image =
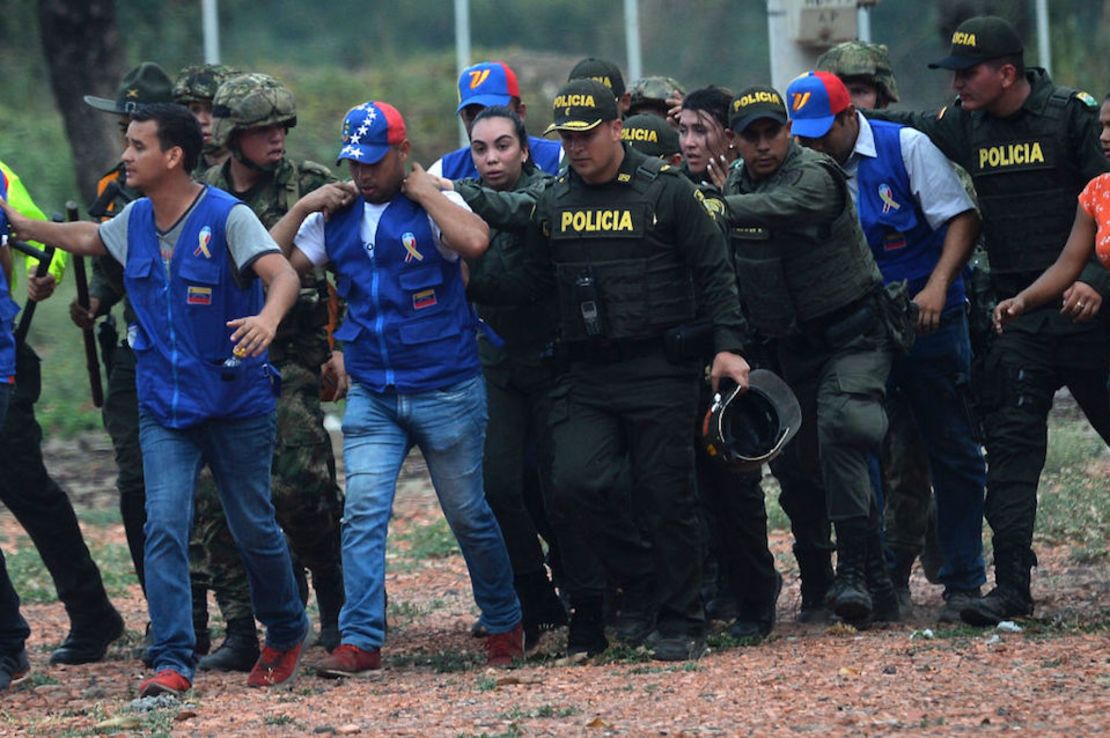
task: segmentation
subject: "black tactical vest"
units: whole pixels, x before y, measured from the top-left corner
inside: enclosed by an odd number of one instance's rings
[[[601,334],[592,337],[612,340],[657,338],[669,328],[695,318],[695,300],[691,270],[675,246],[675,226],[669,213],[659,213],[657,207],[668,177],[677,176],[677,170],[663,170],[661,161],[649,158],[638,167],[627,186],[606,188],[603,204],[598,202],[598,195],[589,188],[572,183],[569,172],[551,188],[551,196],[544,199],[560,314],[561,337],[565,341],[582,341],[591,337],[582,308],[585,288],[597,294]]]
[[[1078,197],[1083,185],[1081,173],[1070,155],[1069,132],[1066,123],[1066,107],[1075,90],[1056,86],[1038,115],[1023,110],[1020,116],[1002,121],[986,115],[964,115],[967,139],[970,145],[969,173],[972,177],[982,210],[984,235],[993,272],[999,274],[1039,272],[1050,266],[1059,255],[1071,229]]]
[[[796,171],[805,166],[823,166],[836,181],[845,205],[832,223],[799,222],[790,226],[771,229],[763,227],[731,227],[730,232],[742,298],[752,327],[768,337],[777,337],[796,332],[801,326],[862,298],[882,283],[882,278],[861,230],[843,172],[831,159],[803,149],[796,155],[788,158],[773,176],[781,187],[796,180]]]

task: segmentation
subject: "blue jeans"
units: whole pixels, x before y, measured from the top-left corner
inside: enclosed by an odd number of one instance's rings
[[[962,311],[950,311],[944,315],[940,327],[933,333],[918,336],[909,354],[897,357],[891,369],[889,384],[900,388],[908,400],[925,445],[936,500],[938,539],[944,559],[939,578],[947,589],[973,589],[986,582],[982,550],[982,532],[986,471],[979,443],[975,440],[967,392],[970,369],[970,348],[967,320]]]
[[[413,446],[419,447],[427,464],[432,482],[448,523],[457,540],[469,571],[475,601],[481,612],[480,622],[491,634],[511,631],[521,619],[520,607],[513,586],[513,572],[500,529],[486,501],[483,486],[482,464],[487,411],[485,386],[480,376],[434,391],[412,394],[380,393],[354,382],[350,390],[343,422],[346,495],[342,527],[342,558],[346,599],[339,622],[343,642],[367,650],[380,649],[385,637],[385,561],[387,529],[401,465]]]
[[[213,420],[185,429],[166,428],[140,409],[140,433],[146,489],[145,574],[152,643],[148,654],[156,671],[170,667],[191,680],[195,670],[188,544],[193,521],[195,482],[202,465],[209,465],[219,489],[222,506],[248,575],[254,612],[267,629],[266,644],[277,649],[289,649],[302,640],[309,626],[297,587],[285,538],[276,522],[270,487],[271,463],[276,428],[275,413],[237,420]]]

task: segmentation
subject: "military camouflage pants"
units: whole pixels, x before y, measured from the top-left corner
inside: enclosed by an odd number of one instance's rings
[[[340,518],[342,514],[342,498],[337,484],[335,461],[329,436],[323,425],[323,413],[319,400],[319,374],[291,361],[277,365],[282,374],[282,393],[277,402],[277,439],[272,465],[272,496],[278,522],[285,531],[294,559],[312,572],[314,580],[335,578],[340,567]],[[216,489],[210,475],[206,474],[198,481],[191,567],[201,580],[207,575],[225,620],[253,616],[247,577],[221,507]]]
[[[882,478],[884,501],[885,542],[888,548],[916,555],[923,551],[931,519],[935,518],[935,505],[932,493],[927,454],[908,402],[902,392],[896,390],[888,392],[886,408],[890,427],[883,441],[881,453]]]

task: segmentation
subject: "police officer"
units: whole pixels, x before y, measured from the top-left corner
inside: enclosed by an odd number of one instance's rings
[[[631,460],[631,494],[653,546],[615,558],[605,547],[597,553],[609,565],[632,563],[633,576],[653,567],[658,615],[652,634],[650,621],[635,639],[649,643],[657,660],[680,660],[699,657],[704,648],[705,619],[700,593],[700,539],[693,474],[693,437],[702,356],[667,355],[665,334],[694,320],[699,298],[710,320],[715,354],[711,368],[714,386],[724,377],[745,386],[748,366],[740,356],[742,321],[725,243],[699,192],[671,166],[645,156],[621,141],[622,124],[611,89],[593,79],[577,79],[564,86],[555,98],[551,130],[558,130],[571,168],[540,196],[526,240],[528,274],[498,287],[537,299],[553,281],[560,318],[561,350],[569,365],[552,392],[553,407],[549,419],[554,451],[553,485],[561,513],[573,516],[595,546],[608,522],[606,501],[616,488],[623,458]]]
[[[626,141],[634,148],[650,157],[656,157],[673,167],[679,167],[682,162],[682,157],[678,134],[674,127],[668,124],[662,116],[646,113],[641,113],[626,117],[622,131],[622,141]]]
[[[568,82],[580,79],[589,79],[599,82],[608,88],[616,99],[619,114],[622,119],[630,114],[631,94],[625,87],[623,75],[619,67],[611,61],[592,57],[588,57],[577,62],[568,75]]]
[[[939,582],[939,570],[942,563],[937,536],[936,512],[929,470],[929,459],[905,392],[898,386],[888,387],[887,412],[890,426],[880,453],[885,546],[889,554],[892,578],[903,614],[908,616],[912,611],[909,581],[914,561],[920,553],[923,570],[930,582]],[[900,99],[887,47],[883,44],[849,41],[834,46],[818,58],[814,69],[833,73],[843,82],[849,93],[853,106],[858,110],[885,109]],[[986,258],[977,244],[974,268],[969,270],[965,294],[977,304],[983,300],[979,287]],[[973,199],[974,191],[967,173],[957,167],[957,173]],[[989,321],[980,320],[970,326],[989,330]]]
[[[1097,138],[1097,101],[1088,94],[1054,84],[1043,69],[1024,67],[1022,41],[1008,21],[990,15],[965,20],[953,33],[949,55],[929,66],[951,70],[958,101],[936,113],[886,115],[924,131],[945,154],[970,172],[979,196],[993,283],[999,299],[1012,297],[1034,281],[1057,258],[1070,232],[1077,195],[1090,179],[1110,169]],[[1104,318],[1079,324],[1050,304],[1016,318],[988,349],[977,397],[985,414],[986,444],[989,462],[985,514],[993,533],[996,586],[990,593],[961,610],[961,618],[972,625],[987,625],[1034,612],[1030,589],[1031,569],[1037,562],[1031,548],[1036,514],[1036,490],[1045,455],[1047,417],[1055,390],[1067,385],[1099,434],[1110,444],[1110,406],[1106,385],[1110,354]],[[1110,291],[1110,276],[1094,261],[1065,293],[1066,301],[1096,310]]]
[[[788,450],[792,462],[824,482],[824,498],[796,500],[785,488],[782,499],[799,545],[818,549],[827,541],[825,510],[836,529],[837,569],[827,602],[838,616],[854,624],[899,617],[881,549],[878,518],[867,466],[867,455],[876,451],[887,428],[883,404],[886,379],[893,355],[893,343],[885,319],[887,302],[880,293],[882,279],[862,234],[843,171],[827,156],[803,148],[793,141],[782,98],[773,88],[759,86],[746,89],[733,101],[730,123],[743,164],[730,171],[725,196],[741,293],[752,328],[775,341],[773,348],[784,377],[798,397],[806,421]],[[816,494],[818,486],[801,488]]]
[[[848,90],[836,75],[820,71],[796,77],[786,92],[791,104],[792,131],[802,145],[830,155],[844,168],[868,243],[887,284],[905,281],[918,310],[917,338],[908,355],[896,357],[887,386],[900,389],[910,406],[910,421],[924,439],[933,476],[945,563],[941,571],[945,604],[937,619],[945,623],[959,622],[961,608],[977,596],[985,577],[981,543],[985,465],[972,423],[969,392],[970,352],[962,271],[974,247],[980,223],[973,203],[943,155],[920,131],[888,122],[868,121],[851,103]],[[901,576],[894,586],[908,588],[908,569],[899,565]]]
[[[339,529],[341,505],[333,453],[320,405],[321,366],[331,359],[326,335],[327,295],[323,276],[309,271],[303,278],[298,300],[283,321],[269,349],[270,360],[282,373],[282,391],[277,406],[277,439],[273,462],[273,499],[279,522],[287,535],[296,560],[311,571],[321,619],[321,643],[328,651],[339,645],[338,617],[343,598]],[[221,166],[208,170],[204,181],[229,192],[248,205],[268,229],[273,226],[301,196],[335,179],[326,167],[309,161],[296,162],[286,157],[284,143],[287,130],[296,124],[296,109],[291,91],[271,76],[256,73],[233,76],[221,84],[213,100],[212,145],[226,148],[232,156]],[[257,656],[257,642],[246,577],[212,487],[198,489],[197,529],[208,549],[208,567],[229,634],[222,647],[200,661],[201,669],[248,670]]]

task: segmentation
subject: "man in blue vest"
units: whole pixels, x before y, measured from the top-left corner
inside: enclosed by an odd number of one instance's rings
[[[917,338],[910,352],[895,358],[888,381],[908,397],[916,423],[925,442],[936,496],[939,541],[945,559],[939,575],[945,589],[940,622],[959,623],[961,609],[978,596],[985,577],[981,538],[986,467],[971,424],[967,391],[970,371],[970,348],[962,271],[971,253],[981,225],[972,201],[942,153],[920,131],[892,123],[868,120],[853,107],[847,87],[836,75],[818,70],[796,78],[786,91],[793,131],[803,145],[830,155],[844,168],[865,236],[886,283],[904,281],[918,310]]]
[[[348,185],[329,184],[301,198],[271,232],[299,271],[330,263],[337,272],[337,291],[348,303],[347,317],[334,336],[344,343],[345,370],[351,379],[343,425],[346,490],[342,534],[344,584],[347,598],[340,615],[341,645],[315,667],[325,677],[360,677],[380,668],[380,650],[385,638],[385,544],[398,473],[411,447],[418,446],[425,458],[435,491],[469,568],[474,597],[481,612],[479,623],[489,634],[484,643],[489,665],[506,666],[523,656],[523,628],[509,557],[497,522],[484,497],[482,468],[487,402],[477,350],[477,318],[466,300],[461,258],[477,258],[488,248],[489,228],[455,192],[439,192],[436,180],[416,164],[406,177],[405,165],[411,148],[400,112],[384,102],[370,101],[349,110],[344,120],[338,161],[348,161],[357,195]]]
[[[308,624],[292,572],[288,549],[270,501],[270,463],[275,435],[275,396],[279,381],[265,357],[279,322],[297,297],[300,281],[255,215],[231,195],[191,180],[203,144],[199,124],[184,106],[159,103],[132,112],[122,161],[128,182],[145,193],[107,223],[55,223],[28,220],[3,205],[15,233],[79,254],[108,254],[124,265],[125,284],[137,316],[128,327],[128,341],[134,350],[146,492],[145,578],[152,635],[149,653],[156,675],[140,684],[140,696],[182,693],[190,688],[195,666],[188,560],[195,480],[202,465],[207,464],[217,480],[223,506],[250,578],[253,609],[267,627],[267,644],[247,681],[250,687],[293,685]]]
[[[458,81],[458,99],[457,112],[469,136],[474,119],[483,108],[497,105],[509,107],[523,120],[526,116],[527,105],[522,101],[518,82],[515,73],[504,61],[488,61],[476,64],[463,70]],[[451,180],[480,178],[467,145],[446,154],[429,167],[428,173]],[[533,136],[528,136],[531,160],[541,170],[553,175],[558,173],[563,150],[557,142]]]

